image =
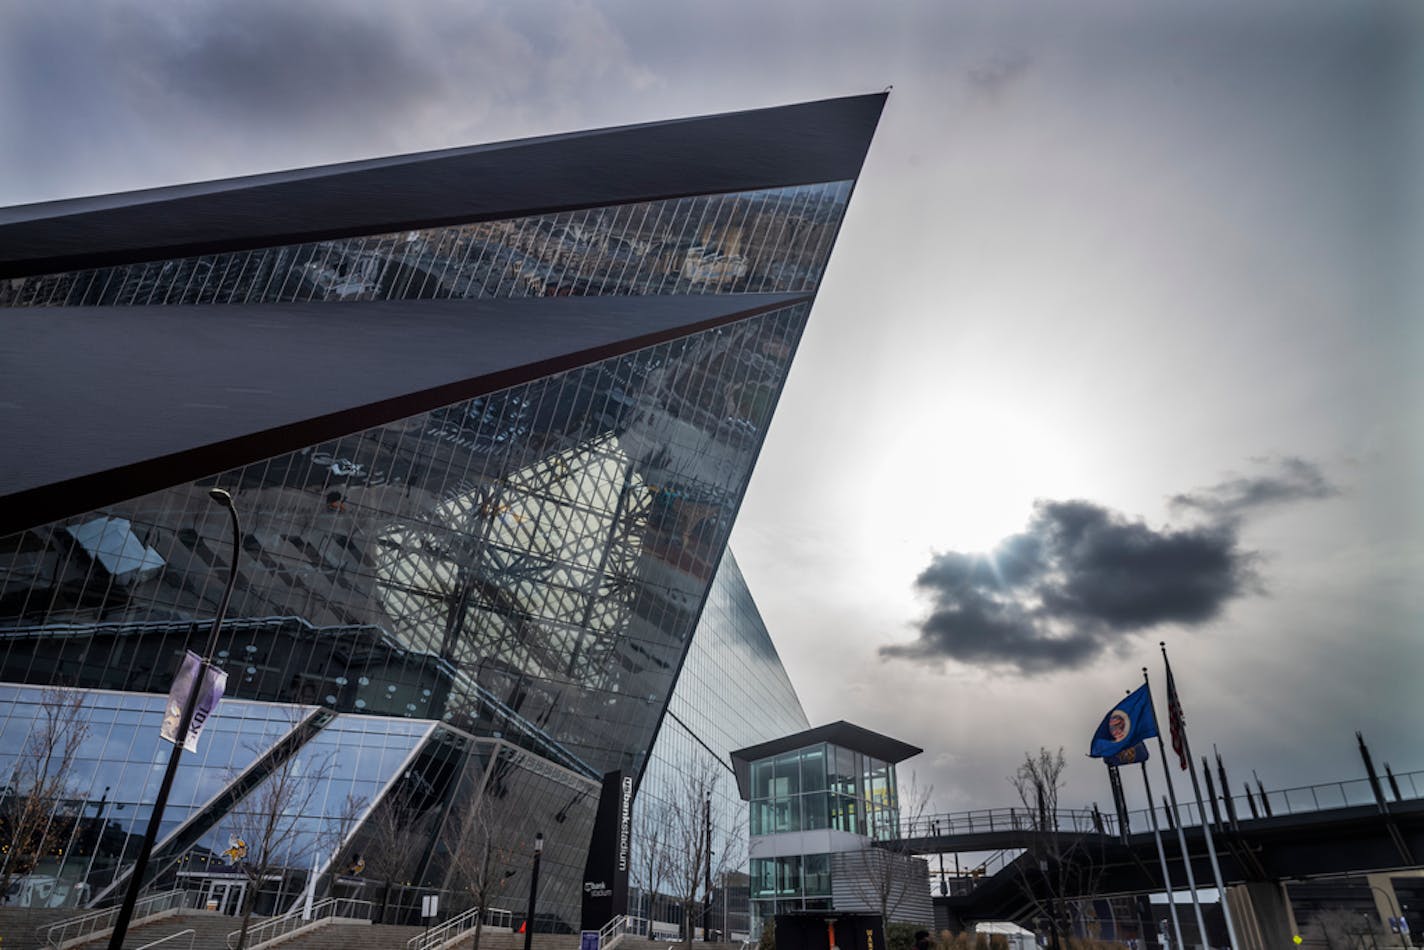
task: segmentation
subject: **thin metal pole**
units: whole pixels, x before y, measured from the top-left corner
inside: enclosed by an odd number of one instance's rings
[[[524,936],[524,950],[532,950],[532,943],[536,910],[537,887],[544,840],[544,835],[540,831],[535,838],[535,844]]]
[[[1211,824],[1206,812],[1194,762],[1191,753],[1183,716],[1183,726],[1181,733],[1183,748],[1198,806],[1200,819],[1206,842],[1211,866],[1218,891],[1219,900],[1228,933],[1228,939],[1232,949],[1240,947],[1213,839]],[[1171,678],[1170,669],[1164,642],[1158,642],[1168,671],[1169,683],[1175,684]],[[1203,933],[1203,944],[1207,943],[1205,933]]]
[[[227,581],[194,682],[185,701],[175,734],[169,759],[152,810],[148,824],[108,946],[109,950],[121,950],[160,828],[163,815],[197,705],[197,700],[214,651],[236,579],[240,532],[238,517],[230,495],[221,489],[212,489],[209,493],[210,499],[228,509],[232,527],[232,553]]]
[[[704,832],[705,836],[704,847],[704,867],[705,871],[703,921],[703,936],[704,942],[710,942],[711,938],[710,929],[710,922],[712,895],[711,860],[712,827],[711,818],[711,799],[710,794],[704,799],[703,806]]]
[[[1184,943],[1163,844],[1150,785],[1149,774],[1145,762],[1140,763],[1145,792],[1148,802],[1148,810],[1158,854],[1171,918],[1175,932],[1178,950],[1187,950]]]
[[[1182,825],[1181,813],[1176,798],[1170,770],[1170,765],[1166,757],[1165,744],[1159,728],[1157,738],[1161,761],[1168,790],[1170,805],[1170,816],[1176,830],[1195,916],[1199,929],[1199,936],[1202,946],[1210,947],[1208,939],[1192,866],[1190,854]],[[1150,686],[1147,668],[1142,667],[1144,682]]]

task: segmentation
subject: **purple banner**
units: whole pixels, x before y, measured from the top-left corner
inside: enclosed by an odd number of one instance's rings
[[[173,683],[168,699],[160,732],[162,738],[170,742],[176,742],[183,711],[201,670],[203,674],[192,722],[183,743],[185,751],[196,752],[198,739],[204,724],[216,708],[224,693],[227,675],[225,671],[204,663],[197,654],[188,650]]]

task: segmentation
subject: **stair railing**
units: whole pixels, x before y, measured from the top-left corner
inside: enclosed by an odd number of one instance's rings
[[[476,907],[467,910],[451,918],[438,926],[407,941],[407,950],[435,950],[459,939],[474,929],[476,921],[480,914],[480,908]],[[490,926],[511,926],[514,912],[502,908],[490,907],[485,914],[485,925]]]
[[[38,934],[41,944],[54,950],[59,950],[92,940],[112,930],[120,909],[116,906],[92,911],[39,929]],[[142,919],[188,906],[198,892],[178,889],[141,897],[135,904],[130,926],[136,926]]]
[[[599,932],[599,950],[611,950],[629,933],[629,919],[627,915],[619,915],[608,922]]]
[[[285,938],[297,930],[325,920],[340,918],[370,921],[373,906],[372,902],[351,898],[325,898],[313,905],[308,917],[304,904],[285,914],[265,919],[248,927],[246,950],[258,950]],[[226,944],[229,950],[234,950],[241,932],[240,928],[227,934]]]
[[[187,944],[188,950],[192,950],[196,936],[196,929],[189,928],[150,942],[141,946],[136,950],[148,950],[176,939],[186,936],[188,940]]]

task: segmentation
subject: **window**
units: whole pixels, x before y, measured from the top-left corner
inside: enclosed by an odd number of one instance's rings
[[[805,894],[809,897],[814,896],[831,896],[830,867],[830,856],[826,854],[805,855],[803,862],[803,870]]]
[[[797,794],[801,791],[800,782],[800,753],[794,752],[775,758],[774,763],[775,773],[772,797],[779,798]]]
[[[812,792],[825,790],[827,786],[827,758],[825,746],[817,746],[803,751],[801,758],[801,786],[803,792]]]
[[[827,792],[817,792],[802,797],[801,830],[808,830],[822,829],[829,827],[829,806]]]

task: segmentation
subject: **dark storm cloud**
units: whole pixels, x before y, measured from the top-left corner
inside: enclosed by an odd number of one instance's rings
[[[1328,498],[1338,494],[1338,490],[1313,463],[1297,458],[1287,458],[1278,463],[1276,472],[1262,476],[1232,478],[1206,488],[1173,496],[1169,501],[1173,509],[1182,512],[1196,511],[1216,520],[1235,520],[1255,509],[1296,501]]]
[[[1026,531],[1005,540],[988,556],[950,552],[937,555],[914,583],[934,604],[915,642],[881,648],[884,657],[947,658],[969,663],[1016,667],[1027,674],[1083,666],[1133,632],[1166,623],[1198,624],[1216,617],[1224,605],[1250,588],[1253,579],[1251,554],[1242,550],[1230,525],[1159,531],[1088,501],[1039,502]]]
[[[1317,467],[1304,459],[1287,457],[1262,476],[1233,478],[1212,486],[1172,496],[1173,509],[1205,516],[1204,523],[1189,527],[1157,529],[1087,501],[1039,502],[1026,530],[1002,541],[990,554],[939,553],[916,579],[915,586],[931,600],[931,613],[920,624],[917,640],[880,648],[883,657],[942,659],[1036,673],[1084,666],[1138,632],[1164,624],[1199,625],[1216,618],[1230,601],[1259,589],[1254,568],[1258,556],[1240,546],[1239,531],[1245,515],[1268,506],[1331,497],[1339,492]]]
[[[265,171],[544,133],[598,123],[596,108],[650,82],[604,14],[584,0],[548,0],[536,11],[479,0],[427,0],[415,5],[358,4],[334,0],[247,0],[237,4],[200,0],[114,0],[101,4],[48,0],[10,16],[0,34],[0,88],[23,89],[24,94],[0,95],[0,126],[11,131],[0,205]]]
[[[441,90],[441,76],[432,59],[409,46],[404,35],[379,8],[347,5],[338,10],[322,3],[248,2],[207,9],[207,16],[192,16],[172,42],[147,45],[142,61],[164,87],[233,121],[292,120],[322,124],[338,116],[345,120],[382,116]]]

